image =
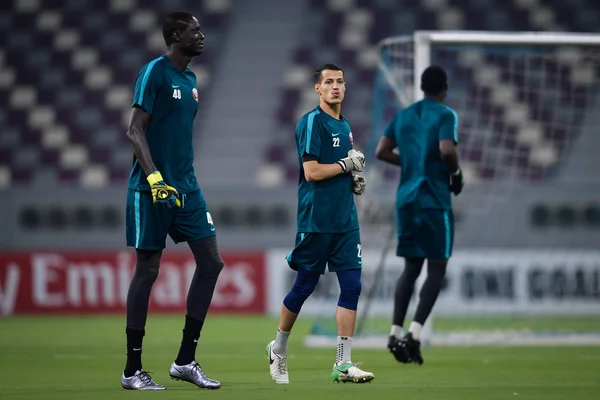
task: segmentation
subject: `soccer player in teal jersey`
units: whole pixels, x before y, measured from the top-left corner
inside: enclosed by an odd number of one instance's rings
[[[334,381],[363,383],[371,381],[375,376],[370,372],[364,371],[351,361],[351,347],[356,317],[357,304],[361,289],[361,274],[362,262],[359,226],[353,194],[361,194],[365,188],[364,178],[354,173],[364,171],[365,159],[361,152],[353,149],[353,138],[349,122],[341,113],[341,106],[345,93],[344,71],[332,64],[326,64],[315,72],[315,90],[320,96],[320,105],[302,117],[297,125],[295,134],[300,170],[298,186],[298,208],[296,245],[287,258],[289,266],[297,272],[295,283],[283,302],[276,338],[268,344],[266,350],[269,359],[271,377],[278,384],[289,384],[287,365],[287,339],[305,300],[310,296],[327,265],[330,272],[336,272],[341,290],[336,315],[338,330],[337,356],[331,375]]]
[[[127,245],[136,249],[136,266],[127,297],[127,361],[120,384],[126,389],[143,390],[165,390],[164,386],[157,384],[142,367],[141,355],[151,289],[158,275],[160,259],[168,234],[176,243],[187,241],[196,261],[196,268],[187,296],[187,308],[182,340],[178,355],[170,367],[169,374],[174,379],[190,382],[202,388],[217,389],[221,386],[219,382],[206,377],[195,358],[196,347],[223,263],[217,247],[215,228],[208,208],[195,176],[193,166],[194,156],[192,144],[193,122],[197,112],[199,98],[196,86],[196,76],[188,66],[193,57],[202,54],[204,38],[197,19],[189,13],[172,13],[167,16],[162,27],[164,39],[168,48],[166,54],[146,64],[140,71],[135,84],[132,114],[127,134],[132,143],[135,156],[129,180],[126,213],[126,227]]]
[[[424,98],[397,113],[386,129],[376,149],[377,159],[401,167],[401,176],[396,198],[398,239],[397,256],[405,257],[405,268],[396,285],[393,324],[388,345],[389,349],[399,362],[423,364],[420,348],[421,330],[433,307],[443,284],[447,262],[452,253],[454,229],[451,194],[459,195],[463,186],[463,179],[456,154],[458,117],[455,111],[443,104],[447,91],[447,75],[441,67],[431,65],[422,73],[421,82]],[[426,258],[428,262],[428,274],[421,291],[416,313],[407,333],[403,335],[403,324],[415,283],[421,271]]]

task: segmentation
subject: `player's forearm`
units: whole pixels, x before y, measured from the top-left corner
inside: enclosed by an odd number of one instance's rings
[[[459,165],[458,158],[456,151],[450,151],[452,152],[448,152],[442,153],[442,160],[448,168],[451,174],[455,172],[459,169]]]
[[[376,153],[376,157],[380,160],[390,164],[399,166],[400,165],[400,156],[399,154],[394,152],[395,151],[389,151],[385,150],[387,151],[379,151]]]
[[[310,182],[316,182],[326,180],[334,177],[339,175],[343,173],[342,168],[338,163],[334,164],[321,164],[314,162],[309,166],[305,166],[304,174],[307,181]]]
[[[440,140],[439,147],[441,158],[449,170],[450,174],[456,172],[459,168],[459,164],[458,157],[456,149],[456,142],[451,139],[444,139]]]
[[[400,155],[397,146],[396,141],[386,136],[382,136],[376,148],[375,153],[376,158],[380,160],[390,164],[400,166]]]
[[[148,144],[144,134],[139,128],[130,128],[127,132],[127,136],[130,140],[134,149],[134,153],[140,165],[144,171],[147,176],[157,170],[153,162]]]

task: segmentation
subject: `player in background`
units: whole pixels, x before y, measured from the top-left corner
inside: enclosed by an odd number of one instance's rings
[[[398,245],[397,256],[405,258],[405,269],[398,280],[395,292],[393,323],[389,339],[388,348],[400,362],[422,364],[423,360],[420,351],[421,330],[435,303],[445,277],[447,263],[453,249],[454,224],[451,200],[451,193],[458,195],[463,187],[463,178],[456,153],[458,117],[455,111],[443,104],[448,89],[446,72],[440,67],[431,65],[421,75],[421,88],[424,93],[423,99],[398,112],[385,130],[376,150],[376,157],[385,162],[402,167],[396,200]],[[425,260],[427,258],[428,274],[422,288],[414,319],[405,336],[403,329],[406,313],[416,282]]]
[[[353,194],[361,194],[365,188],[365,180],[354,173],[364,171],[365,157],[361,152],[353,149],[353,140],[349,122],[341,113],[341,106],[346,90],[343,71],[337,65],[327,64],[315,71],[315,90],[320,96],[319,106],[302,117],[297,125],[295,135],[300,167],[298,190],[297,234],[295,247],[286,258],[289,266],[297,272],[295,283],[283,301],[276,338],[267,345],[266,350],[269,359],[271,377],[278,384],[289,384],[287,364],[287,343],[290,332],[305,300],[310,296],[327,265],[330,272],[336,272],[341,290],[336,313],[336,320],[338,329],[337,354],[331,375],[334,381],[362,383],[371,381],[374,377],[373,373],[364,371],[351,361],[351,347],[361,286],[362,261],[359,226]]]
[[[194,155],[192,144],[193,124],[198,109],[198,94],[195,75],[188,66],[193,57],[202,54],[204,38],[197,19],[191,14],[178,12],[167,15],[162,28],[168,50],[165,54],[142,67],[135,84],[132,114],[127,134],[132,143],[135,155],[129,180],[126,213],[126,225],[127,245],[136,248],[136,266],[127,297],[127,362],[121,378],[122,388],[140,390],[165,390],[164,386],[157,384],[142,367],[141,355],[151,289],[158,275],[162,251],[165,247],[167,234],[177,243],[184,241],[188,243],[196,262],[196,269],[187,295],[185,323],[179,352],[169,371],[171,378],[192,383],[202,388],[217,389],[221,386],[219,382],[206,377],[195,358],[196,347],[223,263],[218,250],[214,225],[206,203],[195,176],[193,167]]]

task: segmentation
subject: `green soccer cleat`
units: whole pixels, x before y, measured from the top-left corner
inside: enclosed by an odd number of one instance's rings
[[[331,376],[334,382],[340,382],[344,383],[348,382],[357,383],[366,383],[370,382],[374,379],[374,375],[372,372],[364,371],[359,368],[357,363],[348,362],[341,365],[334,364]]]

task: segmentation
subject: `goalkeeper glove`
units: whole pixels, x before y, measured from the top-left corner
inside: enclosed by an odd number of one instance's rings
[[[365,177],[362,176],[357,174],[353,174],[352,177],[353,182],[352,185],[352,192],[357,195],[361,195],[365,191],[366,185],[366,181]]]
[[[463,188],[464,184],[464,178],[461,170],[459,169],[455,172],[450,174],[450,191],[456,195],[460,194]]]
[[[161,174],[158,170],[147,176],[147,180],[150,185],[153,200],[153,204],[166,207],[166,208],[181,207],[181,204],[177,190],[164,182]]]
[[[359,172],[363,172],[365,167],[365,157],[363,153],[357,150],[352,149],[347,152],[348,157],[342,159],[336,162],[342,167],[342,171],[345,173],[354,171]]]

